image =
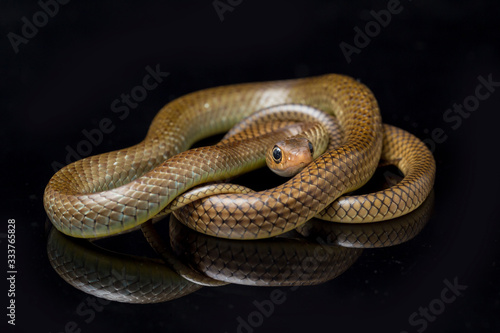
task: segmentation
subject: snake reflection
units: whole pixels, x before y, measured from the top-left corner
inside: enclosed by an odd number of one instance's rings
[[[185,268],[194,272],[189,280],[181,276],[186,274],[177,272],[179,266],[173,265],[167,260],[171,267],[160,260],[133,256],[112,252],[85,241],[71,238],[52,228],[48,237],[47,246],[48,257],[53,268],[67,283],[84,292],[100,298],[127,303],[154,303],[165,302],[191,294],[203,286],[195,282],[198,275],[218,282],[220,286],[227,283],[261,286],[294,286],[317,285],[331,280],[343,273],[353,265],[360,256],[363,248],[384,247],[396,245],[409,241],[419,233],[428,221],[433,204],[433,192],[416,211],[402,217],[376,224],[345,225],[319,221],[312,221],[298,231],[305,237],[298,234],[283,238],[246,242],[216,239],[193,231],[174,220],[170,221],[170,244],[168,251],[184,264]],[[200,283],[207,285],[206,281]]]

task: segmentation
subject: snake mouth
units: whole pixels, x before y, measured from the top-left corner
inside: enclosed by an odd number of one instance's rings
[[[309,164],[309,163],[302,161],[298,163],[296,163],[286,168],[285,168],[278,170],[273,170],[275,173],[283,177],[291,177],[295,175],[300,172],[303,168]]]

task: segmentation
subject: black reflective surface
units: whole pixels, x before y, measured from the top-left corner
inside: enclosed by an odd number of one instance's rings
[[[332,280],[346,271],[356,262],[365,248],[372,249],[399,245],[414,238],[428,222],[434,202],[434,193],[416,210],[402,217],[375,224],[350,225],[313,220],[294,231],[278,237],[255,241],[241,241],[216,238],[198,233],[185,226],[172,216],[160,224],[168,228],[168,232],[158,230],[157,226],[147,222],[142,230],[151,247],[157,252],[159,259],[123,254],[108,250],[106,246],[113,246],[114,241],[110,238],[90,242],[65,236],[54,228],[50,228],[47,240],[47,252],[50,263],[59,276],[75,288],[104,300],[143,304],[165,302],[188,295],[202,287],[218,287],[230,284],[269,287],[294,287],[318,285]]]
[[[8,331],[75,332],[141,331],[206,332],[348,331],[353,332],[494,332],[499,330],[500,296],[498,258],[499,243],[498,210],[497,134],[500,93],[499,5],[492,1],[441,2],[421,1],[339,1],[222,1],[195,3],[104,1],[69,2],[45,16],[36,13],[44,8],[35,1],[2,1],[1,93],[2,113],[2,225],[0,245],[4,252],[2,298],[4,312],[0,325]],[[215,288],[204,287],[175,299],[155,304],[130,304],[104,300],[70,286],[52,269],[47,252],[48,231],[42,204],[43,190],[55,168],[83,155],[100,153],[132,145],[143,138],[154,115],[167,102],[188,92],[217,85],[318,75],[330,72],[343,73],[359,79],[370,87],[378,99],[384,121],[403,128],[425,140],[433,150],[437,164],[433,211],[426,225],[414,238],[396,246],[363,251],[350,267],[333,279],[314,286],[258,287],[232,284]],[[16,327],[8,324],[7,248],[7,219],[16,220]],[[105,247],[126,255],[155,256],[140,233],[135,233],[112,240]],[[257,189],[272,185],[275,180],[266,170],[247,180]],[[23,24],[37,20],[38,29],[25,28],[26,40],[17,38],[18,54],[13,48],[11,32],[23,38]],[[168,234],[168,226],[157,226]],[[359,34],[369,28],[366,38]]]

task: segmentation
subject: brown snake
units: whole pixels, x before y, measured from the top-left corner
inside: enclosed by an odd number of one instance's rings
[[[306,223],[307,229],[299,232],[308,235],[308,239],[292,238],[277,238],[252,242],[243,242],[213,238],[190,230],[172,218],[168,231],[171,245],[163,242],[163,232],[155,230],[155,226],[145,223],[148,242],[160,253],[165,262],[108,251],[101,247],[110,244],[105,240],[94,244],[67,237],[54,229],[50,231],[47,241],[47,250],[50,263],[58,275],[74,287],[92,295],[110,300],[129,303],[154,303],[167,301],[190,294],[205,285],[215,286],[229,283],[264,286],[298,286],[319,284],[334,278],[346,270],[361,254],[361,249],[348,249],[337,246],[364,248],[393,246],[410,240],[423,228],[429,218],[433,197],[432,192],[419,208],[399,218],[379,223],[353,224],[331,223],[317,220]]]
[[[331,74],[318,77],[284,81],[241,84],[208,89],[188,94],[169,103],[155,117],[144,141],[132,147],[80,160],[63,168],[53,176],[45,190],[44,205],[50,219],[57,229],[71,236],[88,238],[106,236],[132,229],[152,218],[183,192],[199,184],[235,177],[240,171],[239,163],[246,161],[253,167],[257,166],[252,157],[256,150],[264,151],[276,138],[263,137],[247,141],[236,149],[233,145],[203,147],[186,151],[192,144],[202,138],[226,131],[245,117],[265,108],[281,104],[305,104],[331,114],[336,118],[343,133],[342,145],[321,155],[289,181],[275,188],[253,193],[224,194],[209,197],[190,210],[186,209],[178,211],[184,223],[193,228],[218,237],[248,239],[272,237],[296,228],[318,214],[325,219],[337,216],[342,222],[375,221],[399,216],[417,208],[425,199],[433,185],[435,167],[433,157],[423,143],[404,131],[388,126],[383,127],[376,100],[370,90],[356,80],[345,76]],[[395,187],[373,195],[347,200],[347,205],[332,203],[338,197],[363,185],[372,175],[381,156],[383,141],[384,148],[410,158],[401,158],[400,170],[411,175]],[[278,138],[295,135],[283,129]]]

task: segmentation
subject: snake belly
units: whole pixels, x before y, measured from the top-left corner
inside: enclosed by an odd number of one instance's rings
[[[296,228],[330,205],[336,198],[363,185],[373,174],[381,154],[382,144],[382,123],[376,99],[365,85],[347,76],[330,74],[311,78],[270,82],[239,84],[202,90],[181,97],[164,106],[154,119],[145,139],[140,143],[131,147],[83,159],[64,167],[51,178],[44,192],[44,206],[51,221],[58,230],[71,236],[89,238],[113,235],[134,228],[153,217],[179,194],[201,183],[230,177],[240,171],[239,162],[247,160],[264,142],[250,143],[241,151],[226,147],[184,152],[195,142],[203,138],[226,131],[246,117],[264,108],[279,104],[304,104],[320,109],[336,117],[344,135],[343,145],[324,153],[298,174],[282,185],[262,192],[221,196],[217,205],[210,213],[222,217],[216,233],[218,237],[249,239],[272,237]]]

